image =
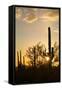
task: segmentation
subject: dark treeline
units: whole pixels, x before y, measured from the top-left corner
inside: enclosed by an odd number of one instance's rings
[[[24,82],[22,81],[31,82],[48,82],[59,81],[60,74],[59,71],[59,64],[57,67],[53,67],[52,64],[53,63],[57,61],[58,63],[59,61],[59,47],[56,42],[54,45],[55,46],[51,48],[51,53],[47,52],[46,47],[45,49],[45,45],[44,45],[39,42],[39,43],[34,46],[30,47],[26,50],[26,55],[25,54],[22,58],[22,53],[20,49],[19,53],[17,50],[17,55],[18,67],[16,69],[16,82],[19,83]],[[26,56],[30,59],[29,63],[27,64],[29,64],[28,68],[25,64],[25,56]],[[48,63],[44,64],[43,61],[45,62],[47,56],[48,58],[49,56],[49,60]],[[51,61],[55,60],[54,61],[54,62]],[[23,63],[22,61],[23,58]]]

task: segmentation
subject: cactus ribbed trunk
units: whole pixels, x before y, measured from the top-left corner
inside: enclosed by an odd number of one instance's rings
[[[22,62],[21,59],[22,61],[21,56],[21,49],[20,51],[20,67],[22,63]]]
[[[23,64],[25,67],[25,57],[23,55]]]
[[[49,55],[51,55],[51,31],[49,26],[48,28],[48,45]]]
[[[49,68],[51,68],[51,59],[52,61],[51,54],[51,30],[49,26],[48,29],[48,47],[49,55],[50,59]]]
[[[53,59],[54,55],[54,48],[52,46],[52,54],[51,58]]]
[[[19,66],[19,54],[17,50],[17,58],[18,68]]]

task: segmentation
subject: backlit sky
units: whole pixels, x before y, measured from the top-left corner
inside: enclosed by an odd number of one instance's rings
[[[18,52],[21,48],[22,55],[24,55],[27,48],[36,44],[40,41],[43,45],[44,43],[46,47],[48,50],[48,28],[50,25],[51,29],[51,35],[52,41],[51,39],[52,45],[52,47],[55,42],[57,42],[58,44],[59,40],[59,10],[57,9],[46,9],[40,8],[42,9],[36,8],[28,8],[20,7],[16,7],[16,52],[18,49]]]

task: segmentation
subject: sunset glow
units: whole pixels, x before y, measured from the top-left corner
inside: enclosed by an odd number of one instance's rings
[[[18,53],[20,49],[22,53],[21,59],[22,57],[22,65],[23,63],[23,57],[26,53],[27,48],[33,46],[35,46],[38,42],[42,42],[40,43],[43,44],[47,47],[46,48],[48,52],[48,28],[50,25],[51,29],[51,33],[52,39],[51,43],[53,47],[54,45],[54,44],[56,41],[58,45],[59,43],[59,23],[58,25],[59,21],[59,10],[53,9],[55,10],[51,9],[42,9],[34,8],[30,8],[16,7],[16,16],[15,14],[16,18],[16,53],[18,50]],[[29,59],[25,57],[24,56],[25,61],[25,65],[29,66]],[[16,67],[18,66],[17,63],[18,63],[17,60],[17,52],[16,55]],[[49,57],[45,57],[47,62],[49,61]],[[57,63],[56,64],[57,66]]]

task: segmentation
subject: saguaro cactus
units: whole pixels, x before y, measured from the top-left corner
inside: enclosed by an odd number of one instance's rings
[[[49,26],[48,28],[48,45],[49,55],[51,55],[51,31]]]
[[[53,59],[54,55],[54,48],[52,46],[52,54],[51,58]]]
[[[21,53],[21,49],[20,52],[20,66],[22,63]]]
[[[23,56],[23,64],[25,67],[25,56]]]
[[[49,26],[48,29],[48,49],[49,53],[48,51],[50,59],[49,67],[51,70],[51,59],[52,61],[51,54],[51,30]]]
[[[19,54],[17,50],[17,56],[18,68],[19,66]]]

